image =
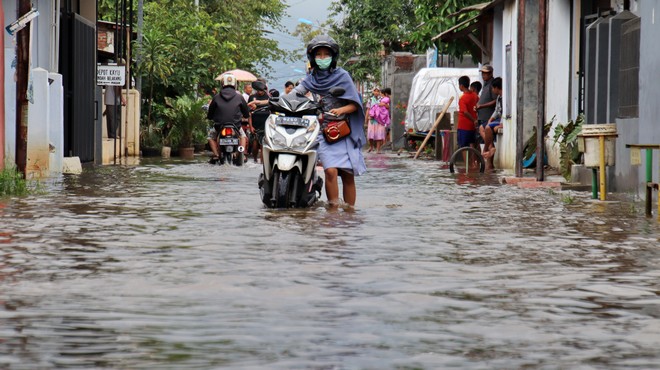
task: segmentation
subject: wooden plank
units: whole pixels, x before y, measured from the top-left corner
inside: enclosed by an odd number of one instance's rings
[[[440,121],[448,109],[450,105],[453,101],[455,96],[451,96],[440,114],[429,131],[426,137],[420,146],[418,150],[413,159],[417,159],[419,155],[430,138],[438,125]]]

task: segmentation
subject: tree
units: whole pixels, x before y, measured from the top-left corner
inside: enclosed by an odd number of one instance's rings
[[[362,81],[377,81],[380,77],[380,60],[383,53],[394,51],[414,51],[413,45],[408,42],[408,35],[416,24],[413,0],[339,0],[334,2],[331,7],[334,16],[341,16],[341,21],[333,25],[332,34],[340,44],[342,51],[342,60],[341,65],[350,72],[355,80]]]
[[[466,20],[470,17],[470,13],[458,13],[465,7],[483,2],[483,0],[450,0],[439,2],[435,0],[415,0],[416,5],[415,12],[416,18],[420,22],[419,26],[411,32],[409,40],[420,50],[426,50],[434,45],[432,39],[435,36]],[[442,48],[442,52],[448,55],[461,59],[469,50],[466,43],[460,40],[449,43],[443,44]]]
[[[148,30],[143,36],[142,44],[138,46],[137,52],[142,56],[142,60],[139,66],[138,73],[147,77],[147,85],[149,89],[148,101],[149,105],[146,125],[151,126],[151,115],[153,107],[154,95],[154,86],[158,83],[167,86],[169,77],[173,72],[172,62],[169,56],[171,55],[172,43],[168,36],[156,29],[153,28]]]
[[[357,81],[378,81],[380,73],[380,61],[382,53],[397,51],[407,51],[420,54],[433,45],[431,38],[468,18],[468,14],[455,14],[465,7],[484,1],[482,0],[449,0],[445,1],[427,0],[337,0],[332,3],[333,16],[338,16],[341,20],[333,25],[331,34],[340,43],[342,50],[342,64]],[[443,45],[443,52],[461,58],[468,48],[459,41]]]

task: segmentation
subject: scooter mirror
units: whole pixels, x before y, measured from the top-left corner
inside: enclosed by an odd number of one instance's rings
[[[345,89],[340,87],[334,87],[329,90],[330,95],[331,95],[334,97],[338,97],[344,95],[345,91]]]

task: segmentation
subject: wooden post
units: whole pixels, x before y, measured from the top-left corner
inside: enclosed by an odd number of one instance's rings
[[[15,154],[16,166],[25,178],[27,162],[27,146],[28,124],[28,106],[27,93],[29,69],[30,41],[30,31],[31,27],[28,26],[19,31],[16,36],[17,40],[16,87],[16,143]],[[19,18],[29,12],[32,7],[30,0],[19,0],[19,5],[18,14]]]
[[[605,149],[605,136],[601,135],[599,136],[600,158],[600,171],[599,175],[600,179],[600,200],[605,202],[606,198],[606,165],[605,160],[606,162]]]
[[[435,159],[437,160],[441,160],[442,148],[442,139],[440,133],[441,133],[440,129],[440,125],[436,125],[435,136]]]
[[[454,96],[451,96],[440,114],[435,121],[432,127],[423,141],[413,159],[417,159],[419,155],[428,141],[438,125],[454,99]]]

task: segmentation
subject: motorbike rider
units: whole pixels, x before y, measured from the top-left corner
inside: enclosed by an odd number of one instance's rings
[[[221,79],[222,85],[221,91],[213,97],[208,109],[207,118],[212,121],[221,123],[228,122],[236,123],[240,138],[240,145],[247,148],[247,137],[243,129],[240,124],[242,118],[249,118],[250,114],[247,104],[240,93],[239,95],[236,90],[236,77],[232,74],[224,74]],[[208,139],[209,145],[213,153],[213,157],[210,163],[216,163],[220,155],[218,145],[218,133],[212,125],[208,133]]]
[[[293,91],[303,96],[310,91],[323,97],[328,96],[331,88],[338,87],[344,89],[344,94],[336,97],[344,105],[331,107],[328,112],[337,116],[347,115],[351,129],[351,134],[337,142],[330,144],[326,142],[322,135],[318,136],[319,145],[318,154],[324,169],[326,194],[329,204],[334,207],[339,205],[339,195],[338,176],[342,179],[344,202],[351,206],[355,206],[356,198],[356,189],[354,177],[366,173],[366,165],[361,150],[362,146],[366,143],[366,139],[363,128],[364,114],[360,97],[350,76],[345,70],[336,66],[339,55],[339,45],[327,34],[314,37],[307,46],[306,53],[312,70]]]
[[[262,81],[256,81],[252,83],[253,90],[257,92],[249,97],[248,106],[252,110],[251,117],[253,137],[251,145],[251,151],[253,155],[254,161],[256,164],[258,162],[259,154],[264,133],[266,122],[271,112],[266,107],[269,103],[269,97],[266,91],[267,87]]]

